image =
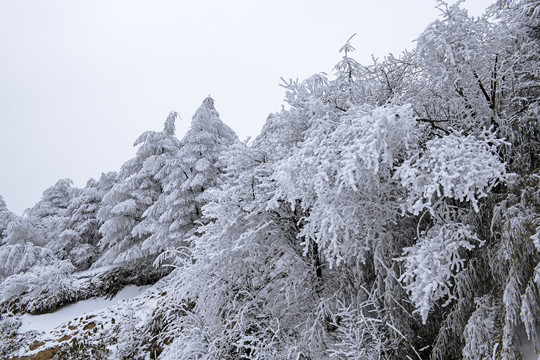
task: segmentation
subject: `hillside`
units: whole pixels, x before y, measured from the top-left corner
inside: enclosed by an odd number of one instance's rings
[[[222,121],[213,98],[206,98],[193,116],[190,129],[181,140],[175,136],[176,111],[169,112],[161,130],[144,132],[134,143],[138,152],[117,171],[89,181],[84,188],[75,188],[70,179],[62,179],[44,191],[42,199],[20,217],[10,211],[0,196],[0,358],[14,359],[536,359],[540,350],[540,2],[526,0],[496,2],[482,18],[472,18],[458,5],[440,3],[441,15],[419,35],[414,49],[364,66],[353,59],[353,36],[340,48],[340,58],[331,75],[320,73],[303,80],[283,80],[287,106],[269,116],[259,136],[243,141]]]

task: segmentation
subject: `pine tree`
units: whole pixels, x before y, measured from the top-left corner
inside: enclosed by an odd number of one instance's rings
[[[63,230],[63,225],[65,213],[74,197],[80,193],[81,189],[72,188],[72,179],[59,179],[57,183],[44,191],[41,200],[30,209],[27,210],[25,214],[29,221],[35,222],[43,231],[49,241],[55,239]]]
[[[7,233],[10,223],[17,219],[17,217],[14,213],[9,210],[2,196],[0,196],[0,246],[6,243],[8,234]]]
[[[141,225],[146,210],[155,203],[163,191],[162,183],[156,176],[165,165],[169,157],[175,156],[178,148],[178,141],[174,135],[175,128],[174,123],[177,116],[176,112],[171,112],[165,122],[164,129],[160,132],[148,131],[142,134],[135,142],[134,146],[139,146],[136,156],[123,165],[119,174],[119,180],[103,198],[102,205],[98,212],[97,219],[104,222],[99,231],[103,236],[99,243],[100,250],[104,252],[100,258],[93,266],[130,261],[146,257],[149,253],[141,248],[141,244],[147,236],[147,232]]]
[[[202,208],[207,201],[204,196],[205,192],[221,184],[222,166],[219,162],[220,154],[237,140],[236,134],[220,120],[219,115],[214,106],[214,100],[208,96],[194,114],[190,128],[181,141],[177,152],[174,157],[168,158],[163,171],[158,174],[163,185],[163,192],[156,202],[147,211],[143,223],[148,222],[149,236],[143,244],[143,250],[155,253],[187,244],[186,240],[192,235],[199,225],[202,218]]]
[[[103,197],[110,190],[117,180],[117,173],[111,172],[106,174],[102,174],[98,182],[92,178],[88,181],[86,186],[78,196],[74,197],[64,214],[62,226],[63,231],[54,239],[47,244],[47,247],[51,249],[55,252],[56,256],[62,259],[69,259],[78,269],[83,270],[89,267],[93,261],[95,261],[99,255],[98,243],[102,237],[98,230],[104,222],[98,220],[97,215],[100,208]]]

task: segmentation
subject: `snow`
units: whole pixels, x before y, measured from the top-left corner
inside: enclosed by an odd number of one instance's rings
[[[81,301],[75,303],[64,307],[53,313],[38,315],[33,315],[25,314],[20,317],[21,323],[20,332],[34,331],[45,332],[49,332],[64,323],[88,314],[93,314],[105,310],[123,300],[134,298],[141,294],[148,286],[139,287],[134,285],[130,285],[119,291],[111,300],[104,297],[95,298]]]
[[[518,335],[518,344],[517,348],[522,353],[524,360],[540,360],[540,354],[536,350],[533,341],[528,339],[524,329],[520,328],[517,333]],[[540,334],[540,324],[536,328],[537,334]]]
[[[74,285],[78,287],[82,286],[84,283],[88,282],[91,278],[96,276],[116,267],[118,266],[114,265],[106,265],[108,266],[104,266],[96,268],[95,269],[91,268],[87,270],[79,272],[73,274],[74,280]]]
[[[86,278],[90,277],[106,272],[106,271],[114,268],[118,266],[116,265],[108,265],[96,268],[91,268],[84,271],[79,272],[72,274],[77,278]]]

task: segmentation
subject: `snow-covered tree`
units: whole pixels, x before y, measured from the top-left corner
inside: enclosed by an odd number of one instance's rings
[[[190,198],[186,199],[187,207],[183,209],[187,214],[177,216],[181,218],[185,218],[192,224],[202,216],[202,207],[205,202],[201,195],[204,191],[221,183],[220,175],[221,169],[218,163],[220,153],[235,142],[237,138],[236,134],[220,120],[219,115],[214,106],[214,100],[208,96],[193,116],[190,128],[182,140],[182,146],[178,155],[182,162],[183,170],[187,173],[187,177],[181,186],[181,191]]]
[[[76,291],[71,274],[75,269],[69,261],[59,260],[54,258],[46,259],[42,254],[38,254],[42,262],[35,264],[24,272],[18,273],[7,277],[0,285],[0,304],[5,305],[13,301],[17,302],[17,308],[11,310],[22,311],[30,313],[52,311],[58,306],[70,301],[75,298]],[[34,250],[27,247],[23,250],[31,255]]]
[[[47,265],[56,259],[53,252],[43,247],[46,243],[46,235],[41,227],[37,226],[30,218],[17,216],[8,210],[0,196],[0,223],[3,228],[1,233],[0,254],[0,281],[9,276],[27,271],[34,265],[42,264]]]
[[[60,248],[65,246],[67,259],[89,258],[83,247],[99,240],[104,255],[95,266],[159,255],[156,263],[173,256],[176,269],[154,289],[160,294],[151,316],[133,312],[111,330],[122,330],[116,355],[133,357],[144,348],[162,349],[161,359],[224,358],[269,359],[293,358],[432,359],[521,359],[520,343],[528,342],[540,350],[538,327],[540,320],[540,156],[539,95],[540,5],[537,0],[498,0],[483,17],[471,18],[459,3],[437,2],[442,14],[420,34],[415,48],[398,56],[390,55],[365,67],[352,58],[354,36],[340,49],[341,57],[331,76],[321,72],[303,81],[283,81],[288,107],[269,116],[261,134],[252,141],[238,142],[234,132],[222,123],[211,98],[206,98],[193,117],[191,129],[180,142],[174,136],[174,112],[169,117],[162,132],[146,132],[137,141],[138,155],[124,165],[118,179],[109,178],[108,186],[91,183],[80,193],[75,189],[69,205],[39,206],[60,210],[50,218],[63,218]],[[50,284],[62,297],[70,297],[69,262],[58,262],[44,244],[38,217],[4,220],[0,257],[6,294],[35,297],[36,305],[48,296],[37,283]]]
[[[80,189],[72,188],[72,179],[59,179],[57,183],[44,191],[41,200],[30,209],[26,211],[25,216],[42,228],[49,241],[54,239],[62,232],[65,213],[74,197],[80,193]]]
[[[52,249],[59,258],[66,258],[71,260],[74,265],[81,269],[88,268],[92,262],[96,260],[99,255],[99,251],[97,245],[102,236],[98,231],[103,222],[97,219],[97,214],[100,208],[103,197],[112,187],[115,184],[117,177],[116,173],[111,172],[106,174],[102,174],[98,182],[92,178],[88,181],[86,186],[79,195],[75,196],[65,211],[61,228],[64,229],[56,238],[51,240],[47,245],[48,248]]]
[[[39,246],[45,246],[47,239],[46,234],[40,226],[36,225],[34,219],[23,216],[24,217],[18,217],[9,223],[7,230],[5,232],[6,235],[5,244],[10,245],[30,243]]]
[[[451,272],[455,301],[443,310],[435,311],[433,320],[438,332],[433,343],[432,358],[458,357],[470,352],[480,333],[493,339],[488,348],[477,350],[486,356],[512,359],[517,356],[516,335],[520,326],[528,329],[527,335],[537,344],[537,335],[533,325],[537,320],[538,306],[536,300],[535,269],[538,265],[539,255],[530,241],[535,232],[538,212],[536,196],[538,159],[535,153],[538,148],[538,74],[539,64],[537,56],[539,43],[534,29],[538,27],[539,4],[528,1],[502,1],[492,6],[490,11],[494,21],[487,17],[472,19],[458,4],[449,6],[441,2],[442,18],[431,25],[420,37],[416,51],[418,68],[415,78],[402,98],[411,100],[421,122],[438,138],[428,139],[425,151],[405,163],[399,171],[404,186],[409,191],[405,209],[420,215],[426,208],[430,214],[419,219],[419,232],[430,231],[434,221],[465,223],[485,245],[468,253],[462,248],[459,257],[468,260],[465,270]],[[488,298],[504,306],[493,306],[490,311],[474,311],[476,299]],[[473,328],[494,317],[497,321],[489,331]],[[429,245],[423,241],[414,246]],[[518,173],[506,175],[509,170]],[[445,241],[452,239],[449,233]],[[434,252],[427,259],[434,258]]]
[[[25,243],[11,244],[0,246],[0,279],[4,278],[8,276],[24,272],[26,271],[35,265],[47,265],[51,263],[56,259],[52,251],[48,249],[35,245],[30,242]]]
[[[7,231],[10,223],[14,221],[18,218],[14,213],[9,210],[2,196],[0,196],[0,246],[4,244],[8,241],[7,238]]]
[[[237,140],[236,134],[220,120],[219,115],[214,106],[214,100],[208,96],[194,114],[190,128],[178,145],[178,151],[166,160],[161,170],[156,175],[162,184],[163,191],[157,200],[144,214],[145,218],[135,231],[141,234],[147,234],[147,238],[142,245],[142,250],[156,254],[166,249],[185,245],[186,241],[198,226],[202,216],[202,207],[206,202],[204,196],[205,192],[221,183],[222,167],[218,162],[220,154]]]
[[[98,245],[103,253],[94,266],[128,261],[145,257],[148,253],[141,249],[141,244],[148,236],[145,230],[136,227],[141,224],[146,210],[159,198],[163,191],[162,183],[156,176],[165,165],[168,158],[176,155],[178,148],[178,141],[174,135],[175,129],[174,123],[177,116],[176,112],[171,112],[165,122],[164,128],[161,132],[148,131],[142,134],[135,142],[134,146],[139,146],[135,157],[128,161],[123,165],[119,174],[119,180],[103,198],[97,217],[103,223],[99,231],[103,236]]]
[[[223,358],[229,354],[254,358],[282,358],[290,351],[292,355],[313,354],[320,350],[320,345],[314,338],[320,338],[318,326],[314,321],[305,321],[303,314],[309,314],[316,301],[314,271],[304,259],[296,235],[298,231],[294,212],[284,201],[282,208],[269,211],[268,207],[276,190],[276,183],[271,177],[273,164],[269,159],[275,154],[265,154],[263,149],[238,143],[222,153],[222,163],[226,165],[225,178],[227,182],[206,192],[205,198],[211,201],[202,208],[208,223],[198,230],[201,234],[193,237],[191,250],[181,255],[186,263],[174,273],[173,291],[168,292],[167,301],[159,313],[180,315],[170,320],[164,332],[162,341],[168,337],[174,337],[175,341],[165,350],[164,358],[185,359],[200,355],[212,358]],[[304,337],[305,343],[298,349],[293,349],[299,337]],[[294,334],[288,332],[296,327],[298,332]],[[310,332],[310,326],[316,326],[316,330]]]

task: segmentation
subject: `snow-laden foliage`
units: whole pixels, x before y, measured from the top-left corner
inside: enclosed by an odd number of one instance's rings
[[[404,261],[405,270],[399,279],[406,284],[406,289],[410,293],[410,297],[422,319],[425,325],[430,309],[441,300],[447,300],[441,306],[447,306],[455,297],[451,290],[453,279],[466,265],[465,251],[473,249],[484,244],[467,225],[454,223],[435,226],[423,234],[415,245],[411,247],[404,248],[404,256],[397,260]]]
[[[5,236],[4,240],[4,244],[9,245],[31,243],[37,246],[42,246],[47,243],[46,234],[40,226],[36,222],[40,220],[34,218],[30,218],[25,216],[21,217],[16,216],[8,222],[7,228],[4,232]]]
[[[475,211],[479,211],[479,200],[487,196],[489,192],[496,184],[505,180],[505,166],[496,154],[497,146],[503,143],[490,132],[485,130],[481,137],[467,136],[457,133],[430,140],[426,143],[426,151],[418,158],[411,158],[404,162],[398,169],[395,175],[400,180],[408,195],[403,209],[417,215],[427,208],[434,215],[436,205],[445,199],[452,199],[462,202],[469,202]]]
[[[32,267],[26,272],[13,275],[5,279],[0,286],[0,303],[9,308],[12,301],[16,301],[14,310],[23,311],[31,313],[38,312],[43,312],[54,310],[59,304],[66,303],[74,298],[77,290],[73,283],[71,274],[75,269],[69,261],[54,260],[50,263],[45,265],[36,265]]]
[[[208,96],[197,110],[193,117],[190,128],[178,145],[178,149],[166,159],[160,170],[156,174],[156,178],[162,183],[162,192],[156,201],[147,210],[144,214],[144,220],[134,228],[134,233],[146,237],[141,246],[142,251],[156,254],[167,249],[172,249],[186,244],[186,240],[196,230],[198,223],[202,217],[202,206],[206,203],[203,193],[221,183],[222,166],[218,162],[220,154],[237,140],[236,134],[220,120],[219,115],[214,106],[214,100]]]
[[[42,202],[21,218],[12,215],[0,199],[0,261],[6,279],[0,287],[7,298],[2,307],[28,311],[57,306],[70,297],[82,280],[72,281],[70,259],[78,268],[114,263],[119,265],[92,284],[94,293],[113,293],[128,283],[153,282],[168,272],[146,267],[153,262],[176,268],[155,286],[156,295],[145,306],[125,312],[102,331],[96,328],[95,338],[108,344],[111,358],[210,359],[521,359],[525,344],[540,348],[538,330],[540,319],[540,127],[538,123],[540,90],[540,4],[535,0],[499,0],[481,17],[472,19],[460,5],[439,1],[440,16],[418,37],[415,48],[397,56],[391,54],[364,66],[352,58],[354,36],[346,41],[332,76],[322,72],[303,80],[284,81],[286,108],[269,116],[261,134],[252,141],[241,142],[219,118],[212,98],[207,98],[193,116],[191,128],[181,141],[174,136],[175,112],[170,114],[161,132],[145,132],[137,141],[137,156],[124,164],[118,176],[90,183],[83,190],[73,189],[66,179],[45,192]],[[89,350],[86,345],[64,346],[62,356]]]
[[[527,336],[536,346],[540,347],[536,326],[540,321],[538,308],[539,304],[538,299],[540,294],[538,270],[540,262],[540,254],[533,241],[540,223],[540,187],[536,173],[531,176],[513,177],[508,184],[510,190],[503,200],[499,201],[494,208],[491,226],[493,233],[498,234],[491,253],[492,261],[491,268],[495,278],[502,288],[502,303],[504,307],[504,317],[503,340],[499,350],[508,356],[515,351],[516,341],[516,329],[522,325],[525,329]]]
[[[40,247],[29,242],[22,244],[9,244],[0,246],[0,279],[16,274],[21,273],[26,271],[35,265],[48,265],[54,262],[55,258],[52,252],[48,249]]]
[[[88,181],[86,186],[79,195],[74,198],[64,213],[62,225],[63,231],[55,238],[48,243],[47,247],[53,250],[58,258],[63,259],[69,259],[78,269],[82,270],[87,268],[99,257],[99,250],[97,245],[101,237],[99,229],[103,222],[97,219],[97,213],[100,208],[101,202],[104,196],[112,187],[115,183],[117,178],[117,173],[111,172],[106,174],[102,174],[99,181],[92,179]]]
[[[9,210],[2,196],[0,196],[0,245],[7,243],[8,231],[9,224],[17,219],[17,217],[14,213]]]
[[[54,240],[63,229],[63,222],[66,211],[74,197],[80,194],[80,189],[72,188],[72,179],[60,179],[57,183],[44,191],[41,200],[35,205],[31,209],[27,209],[25,213],[26,217],[40,228],[46,236],[47,241]]]
[[[476,309],[469,318],[463,335],[466,343],[463,349],[463,360],[484,359],[492,359],[493,351],[492,347],[495,339],[497,323],[497,313],[499,310],[493,302],[491,296],[487,295],[475,300]]]
[[[145,132],[136,140],[134,145],[139,147],[136,156],[124,164],[119,174],[119,180],[103,198],[100,209],[97,214],[97,219],[103,222],[99,230],[103,236],[99,242],[100,250],[104,252],[94,266],[130,261],[148,256],[149,252],[141,249],[141,243],[149,236],[146,231],[137,227],[141,224],[144,213],[158,198],[162,192],[162,184],[156,176],[170,157],[175,156],[179,146],[179,141],[174,135],[175,128],[174,123],[177,116],[176,112],[171,112],[165,122],[163,131],[159,132],[149,131]]]
[[[385,230],[385,226],[397,216],[398,208],[397,199],[398,185],[392,178],[394,163],[402,160],[415,137],[415,123],[410,106],[377,108],[373,109],[362,107],[353,108],[336,120],[336,115],[323,119],[310,130],[307,140],[300,144],[298,150],[290,157],[282,161],[277,170],[276,177],[282,189],[283,196],[294,205],[297,201],[308,215],[301,220],[305,223],[298,236],[304,239],[304,253],[308,252],[309,240],[315,241],[331,265],[337,265],[351,258],[355,258],[363,262],[366,252]]]
[[[390,349],[401,346],[400,342],[405,336],[395,327],[391,323],[386,321],[380,312],[376,311],[376,300],[372,298],[368,298],[361,305],[359,309],[339,302],[337,311],[334,315],[336,331],[338,335],[338,339],[328,351],[330,358],[345,359],[378,359]],[[414,354],[419,356],[418,352],[412,348]]]

